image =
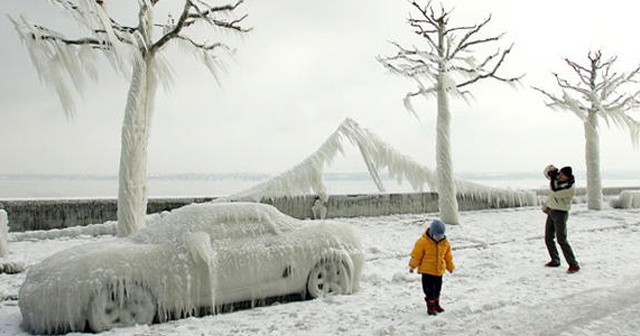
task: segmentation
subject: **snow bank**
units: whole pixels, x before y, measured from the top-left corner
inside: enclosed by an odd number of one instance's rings
[[[8,240],[11,241],[20,241],[39,240],[56,239],[66,237],[72,238],[85,235],[90,236],[111,235],[115,235],[117,222],[108,222],[103,224],[95,224],[84,226],[78,226],[62,229],[40,230],[21,232],[16,232],[10,233]]]
[[[610,206],[614,208],[621,208],[625,209],[636,208],[640,208],[640,190],[623,190],[620,194],[618,199],[610,199]]]
[[[113,221],[109,221],[101,224],[92,224],[84,226],[77,226],[61,229],[41,230],[37,230],[21,232],[13,232],[9,234],[8,241],[24,241],[39,240],[56,239],[64,237],[71,238],[82,236],[90,236],[115,235],[117,227],[117,222]],[[156,219],[164,215],[164,213],[158,213],[156,214],[150,214],[145,217],[146,225],[149,225],[157,220]]]

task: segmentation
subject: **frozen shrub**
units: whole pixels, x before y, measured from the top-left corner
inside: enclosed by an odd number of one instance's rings
[[[625,209],[636,208],[640,208],[640,190],[623,190],[617,199],[612,199],[610,202],[610,206],[614,208],[621,208]]]
[[[22,273],[25,269],[25,265],[21,263],[15,262],[6,262],[1,264],[0,265],[0,273],[13,274]]]

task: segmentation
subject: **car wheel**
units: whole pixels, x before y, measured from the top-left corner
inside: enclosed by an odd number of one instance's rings
[[[152,323],[156,313],[156,307],[153,296],[149,290],[139,285],[134,285],[127,288],[123,288],[119,285],[114,288],[108,288],[102,291],[92,300],[89,312],[88,322],[92,331],[99,332],[119,327],[123,327],[132,326],[137,324],[142,325]]]
[[[349,285],[349,275],[346,265],[340,260],[323,260],[314,266],[309,275],[307,282],[307,289],[308,295],[312,298],[324,297],[328,295],[343,294],[347,292]]]

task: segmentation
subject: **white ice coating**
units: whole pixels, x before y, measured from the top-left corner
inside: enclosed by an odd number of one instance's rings
[[[614,208],[630,209],[635,208],[640,208],[640,190],[623,190],[617,199],[610,199],[610,206]]]
[[[101,319],[105,298],[116,297],[116,307],[126,306],[127,296],[149,297],[160,321],[199,314],[202,306],[216,309],[231,302],[248,301],[255,304],[262,299],[294,293],[304,295],[308,292],[314,297],[323,289],[337,293],[349,294],[357,291],[364,257],[360,241],[349,225],[330,221],[301,221],[280,213],[271,205],[238,202],[192,204],[161,215],[136,234],[106,242],[85,245],[58,253],[31,267],[20,290],[20,306],[24,327],[32,333],[54,333],[83,330],[86,322],[99,331],[116,326]],[[318,272],[324,272],[322,277],[317,276]],[[134,321],[145,324],[151,321]]]
[[[8,225],[8,218],[6,210],[0,209],[0,257],[2,257],[6,255],[8,251],[7,249],[8,233],[9,230]]]
[[[99,54],[103,56],[119,71],[126,73],[131,70],[126,66],[126,60],[132,57],[131,49],[127,42],[116,36],[109,17],[95,0],[78,0],[73,3],[66,1],[50,1],[54,6],[58,6],[68,14],[72,16],[82,32],[88,34],[85,43],[79,43],[71,46],[65,42],[65,36],[51,29],[30,23],[23,15],[17,16],[9,16],[19,36],[26,45],[33,63],[41,80],[55,90],[68,117],[74,116],[75,108],[73,89],[82,95],[88,79],[97,81],[98,73],[96,65]],[[104,48],[97,48],[95,44],[90,43],[91,40],[104,42]]]
[[[8,236],[8,241],[12,242],[21,241],[29,241],[40,240],[57,239],[63,237],[71,238],[81,236],[91,236],[112,235],[116,235],[117,229],[117,221],[108,221],[104,223],[83,225],[59,229],[37,230],[21,232],[10,232]],[[162,215],[160,212],[155,214],[148,214],[145,218],[145,222],[148,224],[155,221],[158,217]]]
[[[108,4],[93,0],[76,0],[72,1],[49,1],[74,19],[85,36],[78,38],[69,38],[51,29],[30,23],[22,16],[10,17],[20,37],[27,47],[40,78],[57,92],[67,116],[71,117],[75,112],[73,89],[81,94],[87,78],[97,80],[96,61],[98,55],[105,56],[117,70],[130,79],[130,83],[122,128],[118,199],[118,235],[125,236],[144,228],[147,202],[147,151],[157,82],[167,85],[171,83],[171,70],[160,53],[163,47],[171,40],[177,40],[190,51],[202,56],[201,61],[215,75],[215,67],[219,65],[215,56],[231,49],[223,43],[215,43],[207,40],[201,43],[194,40],[186,31],[203,23],[211,28],[232,32],[246,32],[239,25],[242,19],[232,20],[229,15],[242,1],[225,5],[185,1],[179,20],[164,24],[155,24],[153,20],[154,7],[158,1],[138,0],[137,23],[130,27],[123,26],[109,16]]]
[[[590,112],[584,122],[585,148],[585,162],[587,169],[587,204],[589,209],[596,210],[602,210],[603,206],[603,198],[602,183],[600,169],[600,139],[598,131],[598,117],[596,113],[592,113]]]
[[[640,123],[627,113],[640,107],[640,103],[637,98],[640,94],[637,84],[637,78],[640,73],[640,66],[628,73],[613,71],[612,67],[618,57],[613,57],[603,61],[601,51],[588,53],[589,64],[584,67],[568,59],[564,60],[575,72],[580,81],[574,85],[556,75],[556,81],[561,90],[562,95],[555,95],[539,88],[534,88],[551,100],[546,105],[552,108],[572,112],[583,122],[585,142],[585,162],[587,173],[587,203],[589,210],[603,210],[603,197],[600,167],[600,148],[599,125],[600,121],[604,121],[608,127],[614,126],[629,132],[632,141],[636,146],[640,140]]]
[[[372,178],[378,187],[380,192],[384,192],[384,187],[379,177],[380,171],[386,169],[390,175],[399,182],[407,180],[415,191],[435,190],[439,179],[432,170],[416,162],[410,158],[400,153],[366,128],[362,128],[354,120],[347,118],[329,138],[321,145],[319,149],[293,168],[251,188],[217,200],[222,202],[234,200],[252,201],[257,202],[264,198],[308,194],[317,194],[325,201],[328,197],[328,192],[323,180],[324,171],[331,164],[338,153],[343,152],[343,147],[345,140],[358,147],[360,151]],[[508,190],[489,187],[459,179],[454,179],[455,187],[461,197],[488,201],[493,204],[504,204],[533,205],[537,202],[533,193]]]

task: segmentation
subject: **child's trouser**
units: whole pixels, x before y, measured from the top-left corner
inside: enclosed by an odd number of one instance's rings
[[[443,276],[438,276],[427,274],[422,274],[422,283],[423,291],[425,295],[425,300],[434,300],[440,297],[440,294],[442,286],[442,282]]]

